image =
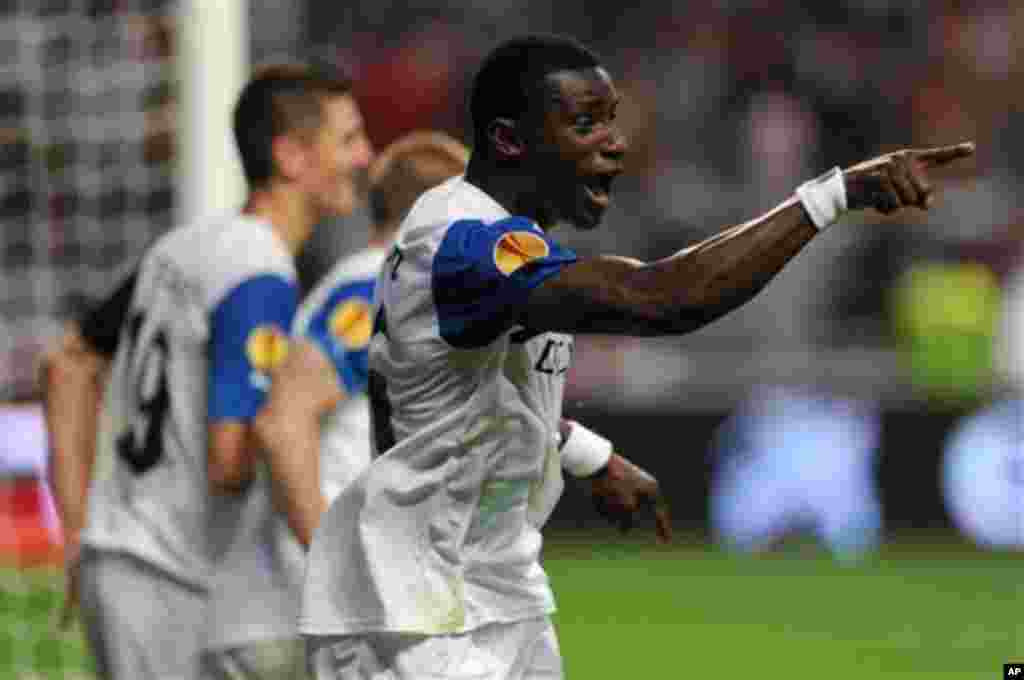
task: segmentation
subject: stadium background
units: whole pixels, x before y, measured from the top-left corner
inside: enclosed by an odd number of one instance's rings
[[[340,64],[353,74],[370,135],[379,148],[411,128],[438,127],[465,139],[464,97],[474,64],[500,39],[528,31],[565,31],[587,42],[603,57],[627,100],[620,115],[633,147],[604,226],[594,233],[561,235],[582,254],[609,252],[655,258],[765,210],[800,182],[828,168],[908,145],[977,141],[978,159],[943,175],[941,201],[929,215],[850,218],[811,245],[754,303],[697,334],[670,340],[580,338],[566,407],[662,478],[683,536],[672,550],[653,550],[639,536],[624,541],[604,530],[574,486],[553,519],[547,560],[562,602],[559,620],[571,678],[746,673],[779,677],[898,677],[994,677],[1005,661],[1024,658],[1015,554],[978,549],[951,524],[938,479],[949,432],[977,409],[1006,396],[1014,383],[1000,369],[1000,311],[1024,242],[1017,188],[1024,170],[1019,123],[1024,9],[1011,2],[849,0],[828,3],[650,2],[634,8],[576,0],[549,3],[518,0],[299,2],[225,1],[248,18],[242,33],[251,65],[286,57]],[[108,291],[152,239],[171,227],[181,210],[183,102],[190,92],[176,3],[159,0],[8,0],[0,5],[0,360],[4,475],[0,497],[0,546],[6,565],[0,585],[0,677],[67,677],[88,672],[79,634],[57,634],[52,619],[59,601],[59,534],[37,482],[44,443],[37,428],[35,358],[65,320]],[[744,559],[726,556],[707,542],[708,444],[721,421],[757,386],[782,383],[860,399],[876,407],[883,428],[877,468],[887,535],[880,553],[861,565],[842,567],[802,541],[772,556]],[[300,267],[307,286],[338,256],[363,243],[366,216],[321,226]]]

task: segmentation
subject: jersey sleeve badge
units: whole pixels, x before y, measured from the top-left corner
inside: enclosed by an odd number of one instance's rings
[[[338,305],[329,317],[328,325],[332,338],[344,348],[349,351],[362,349],[368,345],[372,332],[371,308],[369,302],[361,297],[353,297]]]
[[[514,231],[503,234],[497,241],[494,247],[493,257],[495,265],[499,271],[507,276],[513,273],[530,262],[549,256],[550,248],[545,240],[537,235],[526,231]]]
[[[282,363],[286,357],[289,349],[289,341],[282,331],[272,326],[263,325],[255,328],[251,331],[246,341],[246,355],[253,369],[259,373],[265,374]]]

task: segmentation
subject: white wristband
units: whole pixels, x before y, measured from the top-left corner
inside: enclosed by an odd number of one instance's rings
[[[847,200],[845,182],[842,170],[837,166],[826,173],[799,186],[795,192],[812,221],[820,231],[835,222],[847,209]]]
[[[572,422],[569,436],[563,443],[561,450],[562,466],[572,475],[576,477],[585,477],[593,475],[607,464],[613,450],[613,446],[611,442],[576,422]]]

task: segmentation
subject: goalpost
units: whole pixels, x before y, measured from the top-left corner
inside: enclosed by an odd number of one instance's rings
[[[232,134],[231,119],[234,103],[249,74],[248,0],[181,0],[177,12],[177,56],[179,91],[177,136],[178,140],[178,157],[175,180],[177,195],[175,224],[187,223],[201,217],[236,210],[245,198],[245,183]]]
[[[249,0],[121,0],[117,2],[9,0],[0,4],[0,135],[0,203],[5,215],[0,231],[4,263],[0,270],[0,300],[7,311],[0,319],[0,399],[28,392],[36,385],[32,359],[61,329],[60,318],[76,314],[71,292],[90,299],[107,293],[148,243],[174,225],[238,208],[245,197],[245,186],[231,130],[232,105],[249,74]],[[0,455],[0,632],[0,677],[89,678],[88,657],[80,628],[61,634],[54,625],[63,597],[56,518],[47,519],[44,478],[45,442],[38,406],[0,404],[0,417],[8,431]],[[173,134],[176,148],[172,158],[167,133]]]

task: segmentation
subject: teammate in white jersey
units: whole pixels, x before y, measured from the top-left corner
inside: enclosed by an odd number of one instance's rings
[[[377,308],[370,348],[368,384],[377,458],[332,504],[315,533],[307,569],[300,629],[311,638],[312,662],[319,678],[561,678],[561,662],[551,622],[554,599],[539,560],[541,499],[559,474],[562,392],[575,332],[645,335],[680,334],[697,329],[753,297],[803,246],[847,209],[874,207],[890,212],[908,205],[927,206],[931,192],[923,167],[971,154],[972,145],[886,155],[843,173],[838,168],[761,217],[651,264],[612,255],[580,260],[548,233],[560,221],[585,230],[596,227],[609,201],[611,182],[622,170],[627,143],[614,122],[619,97],[611,78],[590,52],[569,38],[533,36],[504,43],[488,56],[475,78],[470,103],[474,129],[473,152],[466,174],[424,194],[410,212],[376,285]],[[626,464],[604,441],[574,425],[562,450],[587,462],[576,471],[598,471],[594,489],[621,477]],[[657,498],[650,485],[638,496],[613,495],[628,508]]]
[[[276,621],[250,617],[242,631],[208,627],[205,591],[221,557],[248,551],[251,561],[287,559],[270,533],[258,533],[273,523],[268,483],[256,466],[250,423],[263,401],[271,369],[284,358],[288,345],[285,335],[298,305],[293,258],[319,219],[351,211],[357,196],[356,176],[369,165],[370,151],[347,79],[327,77],[299,67],[268,68],[245,87],[235,111],[235,133],[251,193],[241,215],[179,228],[160,239],[144,256],[133,281],[127,282],[100,326],[120,329],[105,395],[96,458],[110,466],[94,472],[89,449],[81,417],[63,431],[57,405],[81,400],[80,413],[96,413],[95,391],[88,380],[77,381],[79,394],[67,394],[52,370],[47,386],[55,464],[71,470],[65,490],[68,497],[91,476],[87,522],[81,536],[82,609],[90,642],[103,678],[192,678],[200,676],[200,648],[210,642],[240,640],[240,646],[274,637]],[[270,657],[287,677],[302,663],[293,641],[289,654],[260,654],[236,658],[225,649],[226,668],[212,667],[233,678],[250,660],[265,661]],[[277,572],[262,562],[237,579],[244,580],[248,601],[262,601],[280,589],[266,579]],[[102,354],[102,347],[70,342],[65,346],[83,356]],[[244,544],[268,536],[266,544]],[[293,623],[284,636],[295,638]]]
[[[293,325],[293,348],[284,362],[274,371],[267,403],[255,420],[256,437],[266,452],[279,497],[283,500],[295,534],[308,546],[312,532],[331,499],[370,463],[370,416],[366,394],[367,352],[371,331],[373,290],[376,278],[403,217],[421,193],[464,171],[469,154],[465,146],[441,132],[418,131],[404,135],[382,151],[371,166],[369,199],[372,221],[368,247],[339,261],[302,303]],[[297,605],[301,593],[293,593]]]

